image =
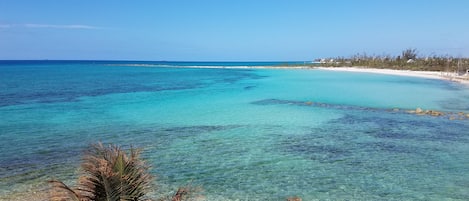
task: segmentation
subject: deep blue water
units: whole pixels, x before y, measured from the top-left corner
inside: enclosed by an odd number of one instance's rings
[[[106,62],[101,66],[91,63],[84,62],[72,63],[53,62],[50,64],[39,62],[39,64],[31,64],[27,63],[26,66],[17,66],[21,64],[1,66],[1,76],[11,78],[5,79],[1,82],[2,89],[0,106],[4,106],[31,103],[47,103],[77,101],[77,98],[91,96],[99,96],[117,93],[150,92],[169,90],[177,90],[192,89],[209,85],[215,82],[234,82],[245,77],[249,77],[248,70],[239,70],[234,73],[220,69],[204,70],[178,69],[158,68],[160,69],[131,68],[108,66],[110,62]]]
[[[206,66],[216,67],[280,65],[287,62],[176,62],[96,61],[0,61],[0,199],[7,200],[19,192],[39,190],[47,179],[58,178],[70,182],[76,179],[81,152],[91,142],[116,143],[125,146],[135,145],[144,148],[143,156],[153,167],[151,171],[157,176],[158,186],[152,194],[168,194],[179,186],[189,183],[202,187],[206,200],[283,200],[287,197],[296,195],[309,200],[469,200],[469,119],[458,120],[457,112],[469,113],[469,89],[448,81],[359,73],[333,72],[318,70],[195,68],[183,68]],[[452,113],[441,117],[421,116],[405,112],[418,107]]]
[[[0,66],[25,65],[48,65],[46,66],[55,65],[119,65],[132,65],[136,64],[143,65],[151,65],[168,66],[179,67],[202,66],[212,67],[231,66],[274,66],[297,65],[303,65],[309,63],[304,61],[268,61],[246,62],[229,62],[197,61],[124,61],[89,60],[75,60],[77,61],[69,60],[0,60]]]

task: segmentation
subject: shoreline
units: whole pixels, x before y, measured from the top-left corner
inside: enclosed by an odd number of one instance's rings
[[[429,71],[422,71],[402,70],[386,69],[382,69],[362,67],[314,67],[314,69],[324,70],[331,71],[352,72],[361,73],[370,73],[401,76],[416,77],[430,79],[436,79],[450,81],[459,83],[469,87],[469,76],[459,76],[454,73],[447,72]]]
[[[163,66],[157,65],[153,66],[143,65],[137,65],[140,67],[155,67],[178,68],[186,68],[209,69],[213,68],[222,69],[282,69],[289,70],[287,69],[300,70],[320,70],[335,71],[346,72],[365,73],[369,73],[390,75],[401,76],[416,77],[428,79],[435,79],[442,80],[459,83],[469,88],[469,76],[460,76],[450,72],[432,71],[420,71],[404,70],[386,69],[363,67],[326,67],[304,66]]]
[[[382,74],[389,75],[402,76],[415,77],[429,79],[435,79],[449,81],[458,83],[463,85],[469,88],[469,76],[460,76],[450,72],[430,71],[420,71],[404,70],[386,69],[363,67],[325,67],[303,66],[157,66],[157,67],[180,68],[189,68],[208,69],[212,68],[225,69],[282,69],[289,70],[287,69],[300,70],[315,70],[338,71],[343,72],[366,73]]]

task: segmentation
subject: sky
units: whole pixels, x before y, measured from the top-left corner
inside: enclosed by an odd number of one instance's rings
[[[0,0],[0,59],[116,60],[217,61],[309,61],[321,57],[351,56],[357,53],[366,53],[370,55],[398,55],[403,49],[416,48],[420,55],[445,55],[469,57],[469,1],[465,0],[305,0],[147,0],[130,1],[119,0]]]

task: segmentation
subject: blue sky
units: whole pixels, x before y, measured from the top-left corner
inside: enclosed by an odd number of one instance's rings
[[[216,0],[141,0],[137,1],[83,0],[0,0],[0,59],[79,59],[205,61],[282,61],[289,60],[306,61],[321,57],[340,56],[348,56],[358,53],[397,55],[405,48],[417,48],[421,54],[429,54],[461,56],[469,56],[469,1],[465,0],[349,0],[289,0]]]

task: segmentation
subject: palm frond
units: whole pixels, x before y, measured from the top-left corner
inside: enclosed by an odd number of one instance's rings
[[[118,146],[109,145],[107,148],[100,143],[97,144],[93,145],[89,152],[85,153],[82,169],[89,175],[88,179],[92,185],[88,187],[104,191],[104,193],[95,193],[104,199],[109,200],[138,200],[144,196],[149,188],[151,177],[148,173],[148,167],[139,157],[140,151],[133,148],[130,149],[130,153],[129,155]]]
[[[50,182],[59,189],[63,189],[61,194],[56,195],[57,201],[68,200],[73,200],[82,201],[87,199],[97,201],[135,201],[142,200],[149,189],[152,177],[148,172],[149,167],[139,156],[141,150],[131,148],[129,154],[118,146],[113,145],[105,146],[101,143],[97,143],[90,146],[85,152],[82,160],[81,169],[83,175],[79,180],[77,190],[73,190],[69,188],[61,182],[58,181]],[[67,197],[69,195],[69,199],[59,199]],[[63,193],[68,191],[68,194]]]
[[[52,185],[52,188],[50,192],[50,200],[53,201],[70,201],[68,200],[77,201],[81,201],[88,200],[86,196],[84,196],[80,195],[77,191],[72,189],[62,182],[57,180],[51,180],[47,182]]]

